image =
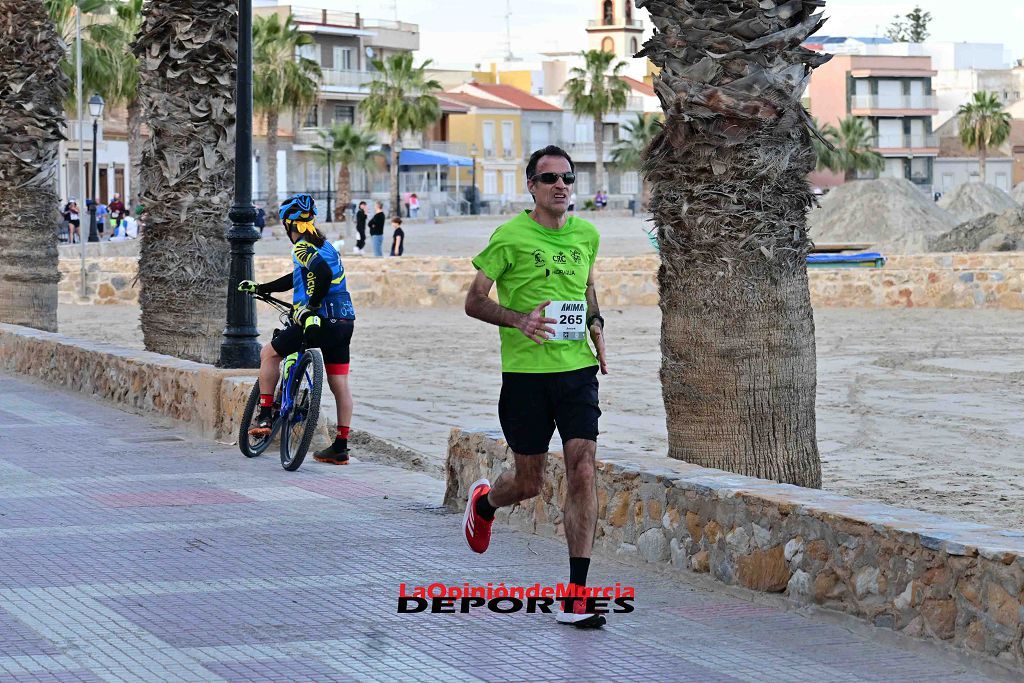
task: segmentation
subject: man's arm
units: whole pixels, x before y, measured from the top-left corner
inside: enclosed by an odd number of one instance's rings
[[[588,278],[585,297],[587,302],[587,318],[590,333],[602,374],[608,374],[608,368],[606,360],[605,342],[603,332],[603,317],[601,317],[593,276],[593,268],[591,268]]]
[[[557,323],[555,319],[543,317],[543,312],[550,301],[542,302],[530,313],[521,313],[501,306],[490,298],[489,294],[494,282],[482,271],[478,271],[467,295],[465,306],[466,314],[481,321],[501,327],[518,328],[525,336],[540,345],[554,334],[554,330],[547,325]]]

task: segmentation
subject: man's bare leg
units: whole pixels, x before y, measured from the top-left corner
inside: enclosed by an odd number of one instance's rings
[[[542,488],[547,456],[546,454],[530,455],[514,454],[515,466],[514,470],[503,472],[494,483],[487,497],[490,505],[496,508],[507,506],[537,496]]]
[[[591,558],[598,517],[595,463],[597,442],[583,439],[570,439],[564,446],[564,454],[567,482],[567,491],[564,506],[564,524],[569,553],[570,557]]]

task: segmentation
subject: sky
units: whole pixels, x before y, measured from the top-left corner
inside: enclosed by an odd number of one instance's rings
[[[512,52],[518,56],[533,59],[539,52],[576,51],[587,48],[587,39],[583,26],[596,14],[597,0],[437,0],[307,0],[293,3],[343,11],[359,11],[366,17],[400,20],[420,25],[421,37],[420,58],[432,58],[439,67],[472,68],[475,62],[504,56],[506,41],[506,6],[511,5]],[[922,0],[916,3],[899,0],[829,0],[825,12],[831,18],[821,32],[828,35],[883,35],[895,13],[904,14],[919,4],[933,15],[931,39],[941,41],[1004,43],[1015,58],[1024,58],[1024,3],[1020,0]],[[650,27],[646,11],[640,9],[635,16]]]

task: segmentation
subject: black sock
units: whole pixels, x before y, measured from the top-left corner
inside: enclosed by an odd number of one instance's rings
[[[586,586],[588,572],[590,564],[590,558],[574,557],[569,557],[570,569],[570,583],[580,586]]]
[[[475,511],[484,519],[488,521],[493,521],[497,508],[489,503],[488,495],[478,497],[475,507]]]
[[[332,445],[332,449],[336,451],[340,451],[347,450],[347,440],[340,437],[337,437]]]

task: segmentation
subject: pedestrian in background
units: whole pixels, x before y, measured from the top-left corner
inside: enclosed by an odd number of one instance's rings
[[[375,201],[376,212],[369,222],[369,232],[374,252],[374,256],[379,257],[383,257],[383,239],[384,227],[386,218],[383,209],[383,203],[380,201]]]
[[[396,216],[391,219],[391,225],[393,229],[393,239],[390,254],[392,256],[402,256],[404,252],[405,240],[405,234],[402,228],[402,219]]]
[[[410,195],[409,204],[410,218],[418,218],[419,211],[420,207],[418,197],[416,193]]]
[[[358,210],[356,214],[356,222],[357,240],[354,249],[354,254],[362,254],[366,243],[367,210],[367,203],[361,200],[358,205]]]
[[[119,226],[126,213],[125,205],[121,199],[119,193],[114,193],[113,198],[107,207],[109,212],[112,226],[115,230]]]

